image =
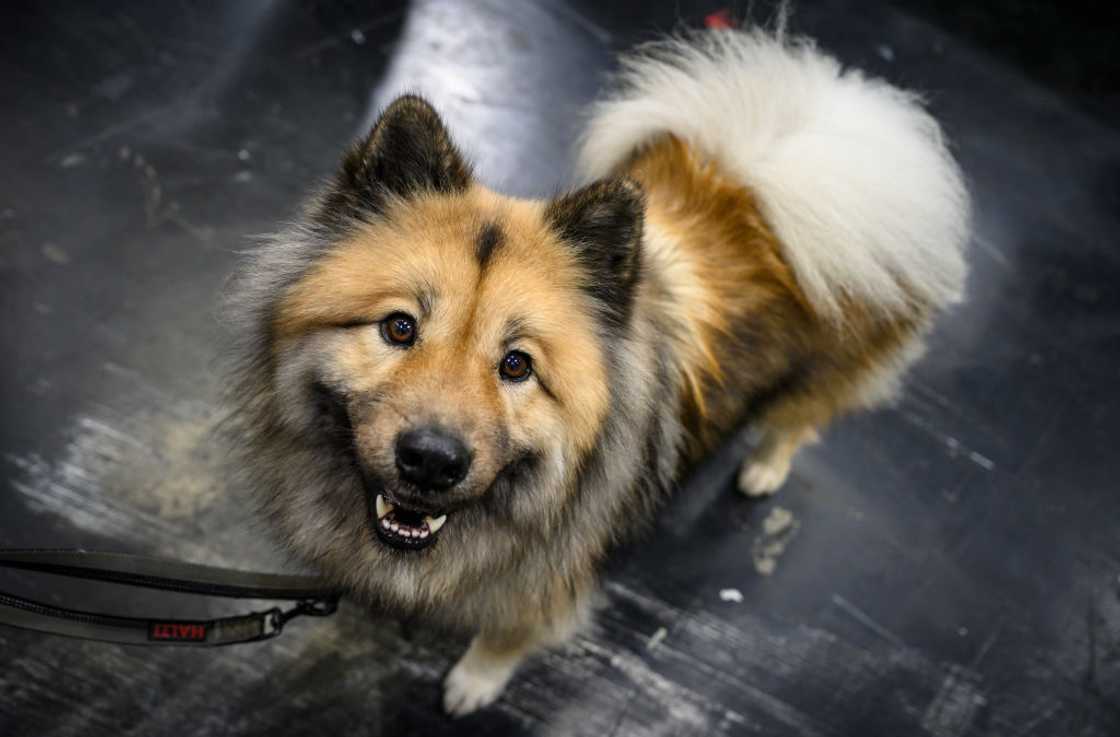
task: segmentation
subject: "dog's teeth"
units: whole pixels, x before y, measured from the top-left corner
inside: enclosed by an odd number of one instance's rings
[[[421,530],[419,536],[421,539],[426,538],[429,536],[429,531],[425,529],[426,530]]]
[[[391,524],[390,520],[384,517],[381,521],[383,527],[387,529],[390,528]]]
[[[436,533],[444,524],[447,518],[446,514],[434,519],[428,515],[424,519],[429,529],[432,534]]]
[[[386,501],[381,495],[376,495],[376,510],[378,518],[383,518],[391,512],[393,511],[394,507]]]
[[[391,529],[395,532],[399,531],[400,527],[398,523],[395,522],[391,524]]]

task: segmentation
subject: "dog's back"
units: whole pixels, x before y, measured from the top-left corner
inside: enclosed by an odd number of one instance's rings
[[[944,146],[939,127],[914,96],[842,67],[808,43],[760,31],[722,30],[657,43],[624,60],[620,90],[598,105],[584,138],[579,162],[586,176],[627,175],[639,181],[647,194],[647,265],[680,311],[680,347],[689,388],[685,413],[698,451],[752,411],[764,429],[763,443],[740,477],[743,490],[753,494],[773,491],[785,478],[793,451],[839,412],[880,402],[893,394],[902,371],[921,351],[921,336],[937,312],[961,298],[965,271],[963,252],[968,230],[968,201],[958,168]]]

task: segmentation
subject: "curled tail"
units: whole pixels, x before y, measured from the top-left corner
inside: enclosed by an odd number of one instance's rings
[[[947,150],[939,126],[916,95],[847,69],[806,40],[758,30],[717,30],[652,43],[623,59],[618,91],[596,104],[578,156],[582,173],[592,179],[609,174],[643,144],[663,134],[672,133],[754,190],[804,293],[821,315],[841,321],[843,302],[854,299],[883,314],[941,307],[961,299],[965,274],[963,251],[968,236],[969,202],[959,168]]]

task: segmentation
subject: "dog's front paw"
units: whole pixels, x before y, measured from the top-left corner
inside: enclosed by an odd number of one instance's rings
[[[513,669],[480,662],[469,651],[448,674],[444,683],[444,709],[451,716],[460,717],[471,713],[494,702],[499,696],[512,675]]]
[[[758,460],[751,460],[744,463],[738,478],[738,487],[741,492],[750,497],[757,497],[772,494],[783,485],[789,474],[791,466],[789,459],[767,459],[766,461]]]

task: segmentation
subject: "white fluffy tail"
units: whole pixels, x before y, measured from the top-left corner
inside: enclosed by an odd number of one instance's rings
[[[945,146],[938,123],[924,110],[918,97],[854,70],[846,70],[808,41],[760,31],[719,30],[653,43],[624,59],[619,91],[597,104],[582,143],[579,161],[582,173],[591,179],[606,175],[643,143],[669,132],[716,161],[754,191],[804,292],[821,314],[840,321],[843,298],[855,298],[884,313],[906,311],[915,301],[939,307],[960,300],[966,271],[962,253],[968,236],[969,202],[959,169]]]

